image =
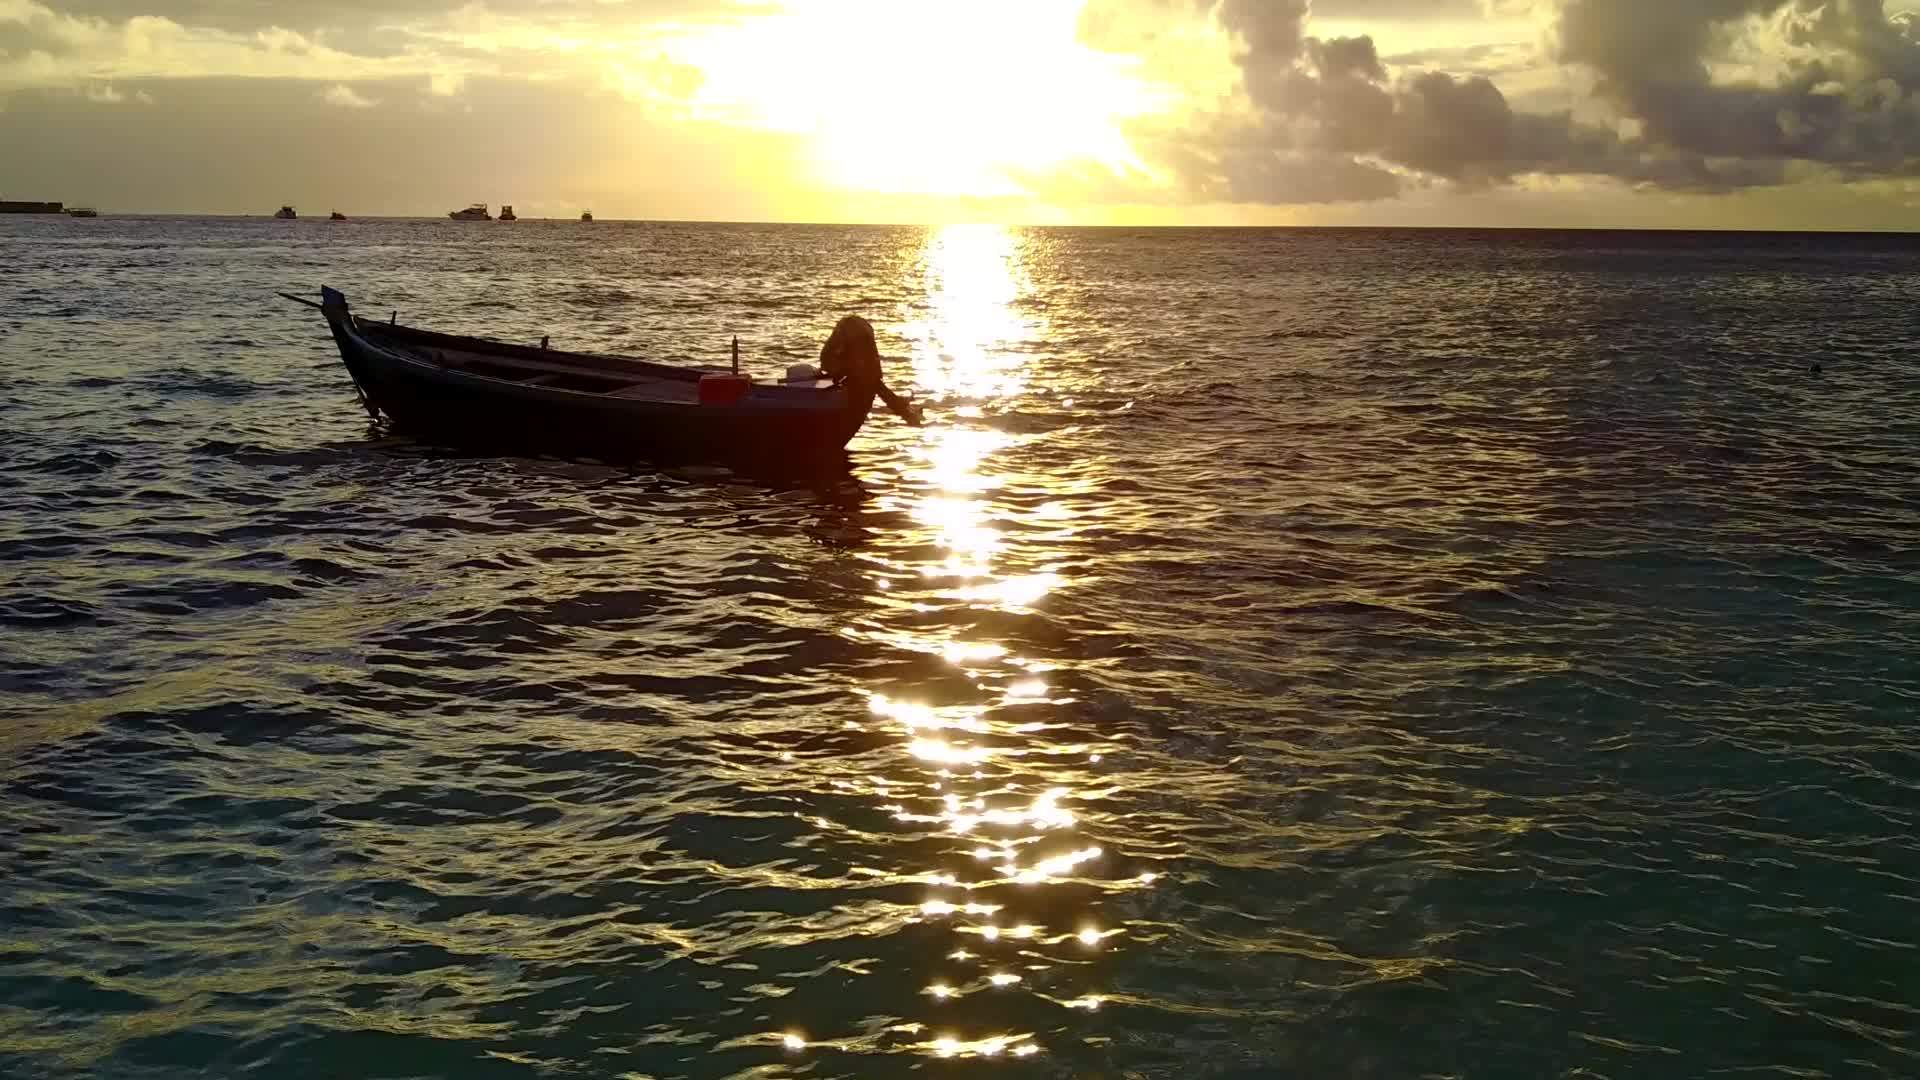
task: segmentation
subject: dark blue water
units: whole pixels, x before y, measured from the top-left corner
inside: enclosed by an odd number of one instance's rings
[[[1913,350],[1920,242],[1897,238],[1514,233],[931,230],[617,224],[0,218],[0,1074],[10,1076],[692,1077],[1841,1077],[1920,1074],[1920,387]],[[415,324],[695,362],[719,362],[733,334],[762,374],[811,357],[839,314],[866,313],[933,421],[919,432],[877,415],[841,471],[776,486],[721,471],[453,455],[369,430],[317,317],[270,295],[327,284]]]

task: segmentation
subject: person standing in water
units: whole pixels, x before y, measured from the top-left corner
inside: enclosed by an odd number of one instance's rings
[[[871,381],[877,394],[895,414],[912,426],[920,427],[923,420],[922,409],[894,393],[885,383],[874,329],[869,321],[859,316],[849,315],[839,321],[822,348],[820,366],[822,374],[836,382],[845,380],[860,384]]]

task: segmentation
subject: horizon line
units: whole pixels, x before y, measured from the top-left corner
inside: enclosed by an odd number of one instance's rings
[[[975,225],[1022,229],[1176,231],[1349,231],[1674,233],[1679,234],[1920,236],[1920,228],[1740,228],[1717,226],[1631,225],[1577,225],[1305,224],[1027,223],[960,220],[940,222],[830,221],[666,217],[624,218],[595,216],[590,223],[575,217],[518,216],[511,221],[490,223],[512,225],[521,222],[558,222],[574,224],[638,224],[871,228],[940,228]],[[182,218],[281,221],[271,213],[205,213],[158,211],[116,211],[90,205],[103,217],[138,218]],[[375,214],[347,217],[346,221],[451,221],[445,214]],[[0,218],[68,217],[64,214],[3,214]],[[317,214],[292,220],[303,221],[332,221]]]

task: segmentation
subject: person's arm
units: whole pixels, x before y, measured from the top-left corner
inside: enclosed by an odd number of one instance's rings
[[[922,412],[920,408],[891,391],[882,381],[877,388],[878,394],[892,411],[909,425],[916,427],[922,426]]]

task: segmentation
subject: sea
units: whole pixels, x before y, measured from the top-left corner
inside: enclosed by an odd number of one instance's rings
[[[0,219],[0,1075],[12,1078],[1286,1078],[1842,1078],[1920,1076],[1920,242],[1907,236],[1395,230],[1172,230],[121,217]],[[372,317],[559,348],[723,365],[737,336],[744,369],[765,379],[810,359],[842,314],[875,322],[891,382],[926,406],[923,429],[876,411],[842,463],[785,477],[439,449],[369,425],[317,313],[276,297],[326,285]]]

